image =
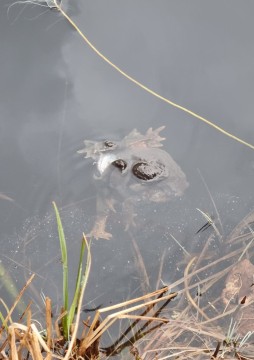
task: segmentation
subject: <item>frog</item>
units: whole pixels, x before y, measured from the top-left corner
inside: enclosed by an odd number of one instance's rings
[[[124,230],[126,231],[131,227],[136,227],[135,219],[137,215],[135,212],[135,208],[141,205],[152,203],[162,203],[167,202],[176,197],[182,196],[189,185],[185,174],[180,167],[166,150],[162,149],[165,138],[159,134],[166,126],[161,126],[156,129],[150,128],[143,134],[135,128],[120,140],[115,140],[107,139],[102,141],[84,140],[85,147],[77,152],[84,155],[85,159],[93,159],[94,171],[93,177],[98,186],[98,192],[96,208],[97,212],[95,223],[91,231],[87,236],[97,239],[103,239],[108,240],[112,238],[112,234],[106,230],[108,218],[113,214],[117,212],[116,205],[120,205],[125,225]]]

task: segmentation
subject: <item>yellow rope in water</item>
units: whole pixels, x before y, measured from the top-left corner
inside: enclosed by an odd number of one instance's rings
[[[250,148],[254,150],[254,145],[251,144],[228,132],[219,126],[210,121],[194,112],[162,96],[144,85],[126,73],[113,63],[96,48],[87,38],[75,23],[65,12],[57,2],[57,0],[54,1],[55,6],[66,19],[83,39],[86,43],[96,54],[117,71],[126,78],[147,92],[172,106],[181,110],[200,120],[205,123],[214,128],[218,131],[231,138]]]

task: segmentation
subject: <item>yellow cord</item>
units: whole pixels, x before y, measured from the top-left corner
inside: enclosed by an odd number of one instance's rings
[[[166,98],[155,92],[138,81],[126,73],[113,63],[98,50],[87,38],[82,32],[72,19],[68,16],[57,2],[57,0],[54,1],[55,6],[73,27],[83,39],[86,43],[96,54],[117,71],[126,78],[147,92],[172,106],[181,110],[200,120],[205,123],[214,128],[218,131],[229,137],[250,148],[254,150],[254,145],[247,142],[228,132],[219,126],[210,121],[194,112],[178,104],[173,102]]]

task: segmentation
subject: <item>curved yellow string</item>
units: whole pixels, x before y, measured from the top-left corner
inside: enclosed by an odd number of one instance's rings
[[[101,58],[118,72],[126,78],[147,92],[172,106],[181,110],[200,120],[210,126],[214,128],[218,131],[229,137],[250,148],[254,150],[254,145],[251,144],[228,132],[219,126],[210,121],[194,112],[162,96],[144,85],[126,73],[113,63],[96,48],[87,38],[82,32],[72,19],[68,16],[57,2],[57,0],[54,1],[55,6],[66,19],[83,39],[90,48]]]

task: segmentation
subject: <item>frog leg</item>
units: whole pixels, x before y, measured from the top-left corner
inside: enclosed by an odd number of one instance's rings
[[[116,210],[114,205],[116,204],[116,200],[112,198],[108,199],[107,198],[105,202],[108,207],[108,209],[115,213],[116,213]]]
[[[134,208],[131,200],[125,200],[122,207],[123,211],[123,221],[125,225],[125,231],[129,230],[132,227],[136,227],[135,218],[137,215],[138,214],[134,213]]]
[[[96,203],[96,211],[97,213],[95,222],[92,229],[88,235],[89,237],[94,238],[97,240],[100,239],[110,240],[112,236],[112,234],[106,231],[106,226],[108,217],[111,211],[113,211],[114,207],[113,208],[114,202],[110,200],[112,199],[105,199],[104,193],[100,196],[98,195]]]

